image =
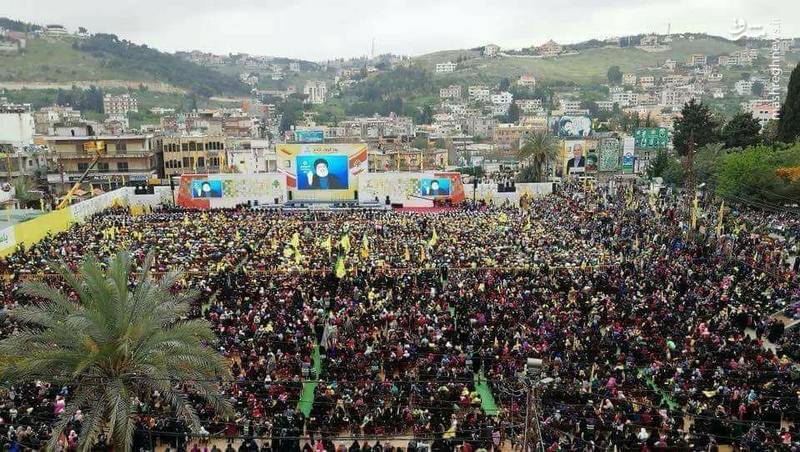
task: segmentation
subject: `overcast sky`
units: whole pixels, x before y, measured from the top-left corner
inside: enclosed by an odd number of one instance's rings
[[[673,32],[704,32],[729,37],[735,20],[767,28],[772,19],[779,19],[783,37],[800,37],[800,0],[562,0],[552,1],[516,0],[211,0],[0,0],[0,15],[41,24],[58,23],[73,29],[83,25],[92,32],[107,32],[166,51],[197,49],[222,54],[241,52],[316,60],[369,55],[372,39],[375,38],[375,53],[420,54],[438,50],[476,47],[491,42],[506,48],[517,48],[540,44],[549,39],[565,43],[605,37],[651,32],[666,33],[669,23]]]

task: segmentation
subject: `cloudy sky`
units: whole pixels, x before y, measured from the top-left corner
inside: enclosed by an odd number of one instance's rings
[[[559,0],[555,1],[521,0],[147,0],[0,0],[0,15],[41,24],[59,23],[71,28],[83,26],[94,32],[105,32],[167,51],[196,49],[221,54],[236,52],[317,60],[368,55],[374,37],[376,54],[389,52],[408,55],[415,55],[443,49],[468,48],[492,42],[506,48],[526,47],[552,39],[564,43],[629,34],[652,32],[665,33],[670,23],[672,32],[704,32],[729,37],[735,22],[768,28],[771,20],[778,19],[783,37],[800,37],[800,0]]]

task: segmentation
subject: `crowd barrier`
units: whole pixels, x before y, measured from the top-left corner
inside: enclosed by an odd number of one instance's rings
[[[37,242],[50,235],[65,231],[74,223],[82,222],[87,218],[96,213],[116,205],[122,205],[141,208],[148,206],[160,205],[171,198],[171,192],[170,187],[157,187],[154,195],[134,195],[134,187],[123,187],[72,205],[66,208],[49,212],[32,219],[10,226],[0,231],[0,257],[4,257],[16,251],[20,246],[29,247]]]

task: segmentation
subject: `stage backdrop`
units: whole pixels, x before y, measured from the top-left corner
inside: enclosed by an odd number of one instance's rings
[[[278,169],[285,177],[286,187],[293,200],[330,201],[355,200],[355,192],[359,186],[359,180],[362,175],[367,173],[367,147],[366,143],[342,144],[326,144],[304,143],[302,144],[277,144],[276,151]]]
[[[433,206],[435,200],[449,200],[454,203],[461,202],[464,198],[464,187],[461,181],[459,173],[451,172],[383,172],[381,173],[364,173],[359,179],[359,197],[361,201],[371,201],[376,198],[383,203],[388,195],[391,203],[403,204],[404,207],[428,207]]]
[[[176,202],[180,206],[200,209],[234,207],[239,204],[258,201],[259,204],[273,204],[277,198],[278,202],[284,202],[286,190],[285,175],[278,173],[271,173],[267,174],[204,174],[182,175],[180,181]]]

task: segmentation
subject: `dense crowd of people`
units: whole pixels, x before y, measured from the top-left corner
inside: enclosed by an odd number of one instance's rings
[[[157,393],[141,401],[135,449],[149,449],[155,440],[179,449],[204,447],[209,436],[226,437],[244,450],[332,450],[348,439],[347,450],[395,449],[389,438],[415,438],[399,449],[495,449],[517,447],[536,429],[546,449],[706,450],[722,444],[765,449],[800,448],[800,375],[797,327],[784,330],[785,323],[800,318],[800,286],[793,261],[800,224],[798,215],[723,208],[709,201],[703,214],[692,220],[682,198],[652,196],[633,187],[606,188],[566,183],[549,196],[522,199],[519,205],[468,205],[429,213],[361,210],[324,212],[241,209],[194,211],[168,208],[137,216],[117,207],[0,260],[3,307],[31,301],[18,292],[21,281],[33,278],[59,284],[48,263],[60,259],[74,266],[89,253],[104,259],[121,249],[130,249],[140,266],[149,250],[155,251],[155,272],[181,267],[187,272],[181,284],[202,289],[191,315],[206,318],[218,335],[217,348],[229,359],[233,379],[222,386],[237,411],[235,418],[223,419],[198,404],[204,430],[190,434]],[[42,444],[71,391],[40,381],[9,386],[0,393],[0,439],[10,446],[36,449]],[[82,420],[76,415],[61,441],[65,449],[75,447]],[[3,316],[0,335],[13,334],[20,326]],[[526,367],[529,357],[543,359],[542,369]],[[537,423],[530,423],[532,402]]]

